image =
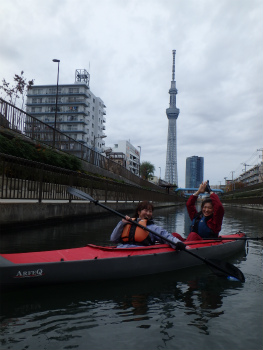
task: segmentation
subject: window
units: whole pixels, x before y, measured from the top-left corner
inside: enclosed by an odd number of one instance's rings
[[[42,98],[33,98],[32,101],[32,103],[42,103]]]
[[[69,88],[69,93],[79,93],[79,88]]]
[[[55,112],[56,111],[56,107],[54,106],[55,107],[50,107],[50,111],[53,112]],[[63,110],[59,107],[57,107],[57,110],[59,112]]]
[[[32,107],[31,110],[32,113],[40,113],[42,109],[41,107]]]
[[[68,116],[68,121],[78,121],[78,117],[76,116]]]
[[[43,89],[33,89],[33,94],[38,94],[39,95],[43,94]]]
[[[70,111],[78,112],[78,106],[69,106],[68,109]]]

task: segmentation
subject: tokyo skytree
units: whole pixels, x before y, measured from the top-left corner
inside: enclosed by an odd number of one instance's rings
[[[168,120],[168,130],[167,145],[166,162],[165,177],[165,181],[172,185],[176,184],[178,186],[177,160],[177,138],[176,121],[178,117],[180,110],[176,106],[176,96],[178,92],[176,88],[175,73],[175,58],[176,50],[172,51],[173,56],[172,75],[171,88],[169,89],[170,99],[170,103],[169,108],[166,109],[166,113]]]

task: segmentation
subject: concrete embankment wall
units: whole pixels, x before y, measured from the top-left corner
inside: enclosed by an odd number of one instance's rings
[[[93,217],[103,215],[117,215],[104,208],[93,203],[80,201],[74,201],[70,203],[65,201],[52,201],[39,203],[32,201],[14,202],[16,201],[5,200],[0,202],[0,228],[7,228],[13,226],[18,226],[39,225],[43,223],[58,222],[67,221],[81,217]],[[125,215],[128,213],[131,215],[137,204],[132,202],[127,203],[119,202],[106,202],[108,203],[100,202],[110,208]],[[185,205],[179,202],[177,203],[153,203],[155,208]]]
[[[223,204],[225,208],[230,207],[242,208],[249,209],[258,210],[263,211],[263,205],[261,204],[239,204],[223,203]]]

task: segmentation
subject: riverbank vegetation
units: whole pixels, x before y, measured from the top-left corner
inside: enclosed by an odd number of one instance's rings
[[[65,154],[58,152],[37,143],[36,144],[28,142],[23,141],[18,137],[8,137],[0,133],[0,152],[10,155],[42,163],[75,171],[81,171],[81,160],[73,155]]]

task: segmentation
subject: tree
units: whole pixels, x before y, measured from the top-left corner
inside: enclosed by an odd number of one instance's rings
[[[141,175],[143,179],[148,180],[152,177],[153,177],[155,169],[155,166],[149,162],[145,161],[140,164],[140,175]]]
[[[14,79],[15,84],[12,87],[3,77],[2,81],[3,85],[1,87],[0,85],[0,89],[4,91],[5,95],[4,99],[8,98],[10,103],[16,105],[16,103],[17,99],[21,97],[22,98],[22,102],[20,108],[23,109],[24,107],[25,95],[26,97],[27,92],[34,84],[34,79],[27,81],[25,77],[23,76],[24,72],[25,71],[21,71],[21,75],[15,74]]]

